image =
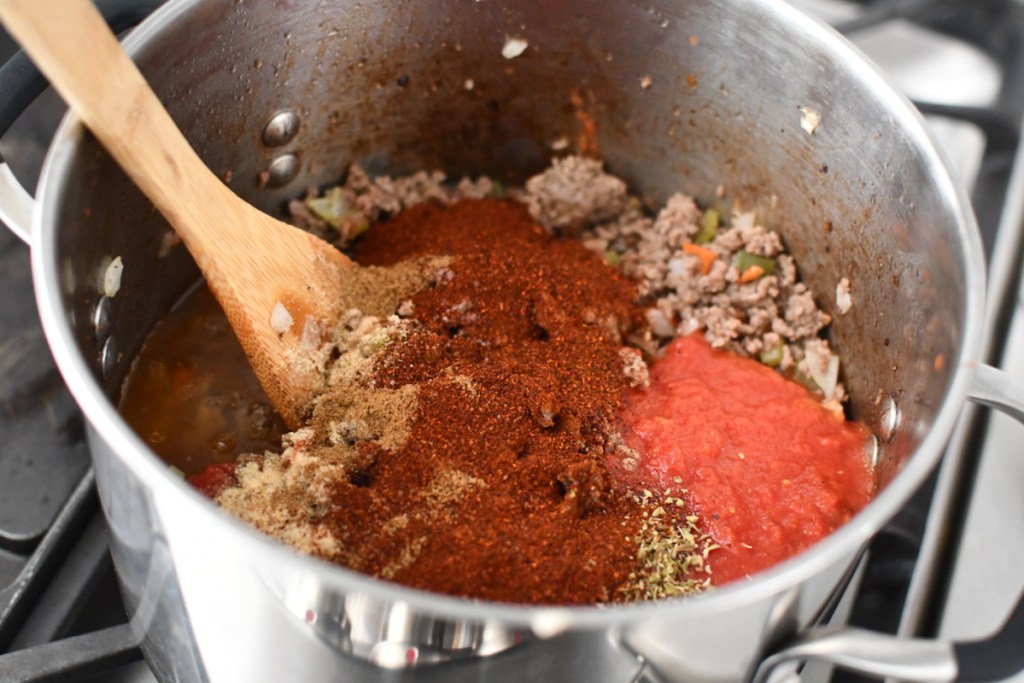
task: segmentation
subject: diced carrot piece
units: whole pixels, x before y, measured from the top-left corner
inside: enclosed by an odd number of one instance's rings
[[[709,273],[713,264],[717,257],[716,253],[710,249],[691,243],[684,243],[683,248],[684,252],[691,255],[696,256],[700,259],[701,265],[701,274],[705,275]]]
[[[739,284],[743,284],[751,282],[763,276],[765,272],[763,268],[757,265],[752,265],[742,273],[738,279]]]

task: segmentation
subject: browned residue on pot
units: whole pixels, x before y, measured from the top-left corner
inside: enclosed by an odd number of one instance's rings
[[[574,88],[570,93],[570,97],[574,110],[574,115],[580,126],[580,131],[577,138],[577,149],[581,155],[595,157],[599,157],[599,148],[597,140],[597,123],[591,111],[594,107],[595,99],[594,93],[590,90],[586,91],[586,101],[578,88]]]

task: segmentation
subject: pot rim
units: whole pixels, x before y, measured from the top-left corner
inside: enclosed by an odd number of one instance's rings
[[[849,67],[852,75],[870,87],[924,158],[945,205],[957,220],[957,235],[965,263],[965,314],[959,351],[950,386],[932,427],[898,475],[853,519],[808,550],[748,579],[684,599],[599,606],[531,606],[474,600],[431,593],[376,579],[300,553],[254,530],[212,503],[174,474],[125,423],[94,378],[76,345],[73,330],[63,309],[57,252],[59,207],[72,158],[86,131],[75,115],[69,113],[58,128],[43,166],[34,209],[31,256],[35,293],[44,331],[58,366],[70,390],[95,431],[128,467],[161,497],[168,497],[177,505],[204,506],[213,524],[228,525],[242,546],[249,546],[253,553],[269,554],[315,575],[324,585],[343,592],[358,592],[374,598],[407,603],[410,607],[445,618],[495,619],[552,633],[574,628],[602,628],[645,619],[656,612],[661,618],[677,615],[691,618],[729,610],[779,594],[824,570],[861,546],[888,520],[936,466],[966,397],[973,363],[981,346],[985,288],[985,266],[980,236],[966,191],[953,181],[920,113],[863,54],[827,25],[780,0],[744,0],[823,45]],[[170,0],[139,25],[123,43],[132,57],[199,0]]]

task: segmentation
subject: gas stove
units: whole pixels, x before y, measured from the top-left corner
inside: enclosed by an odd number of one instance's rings
[[[155,680],[131,638],[109,555],[106,527],[96,499],[80,415],[49,356],[32,297],[28,249],[10,233],[0,230],[0,589],[0,683],[43,681],[144,683]],[[796,5],[834,25],[875,61],[924,112],[955,177],[971,191],[990,266],[987,361],[1024,378],[1024,290],[1020,276],[1024,239],[1024,149],[1019,140],[1024,105],[1024,3],[1007,0],[876,0],[869,2],[794,0]],[[887,633],[968,641],[996,630],[1024,589],[1024,535],[1016,532],[1024,521],[1024,498],[1017,493],[1024,478],[1024,462],[1015,451],[1024,434],[1022,425],[985,409],[968,407],[963,414],[940,469],[873,541],[832,620]],[[64,107],[51,92],[45,92],[0,140],[0,152],[27,187],[34,186],[49,137]],[[799,674],[804,681],[850,681],[855,675],[810,665]],[[17,48],[0,35],[0,59],[6,59]],[[1024,671],[1008,680],[1024,682]]]

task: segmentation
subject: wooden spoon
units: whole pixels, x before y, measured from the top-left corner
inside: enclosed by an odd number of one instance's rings
[[[89,0],[62,0],[59,4],[37,0],[0,0],[0,20],[78,115],[183,239],[225,312],[261,384],[291,428],[297,427],[320,380],[318,373],[300,362],[302,338],[318,340],[317,332],[327,331],[338,317],[343,286],[355,264],[328,243],[262,213],[236,196],[200,160]]]

